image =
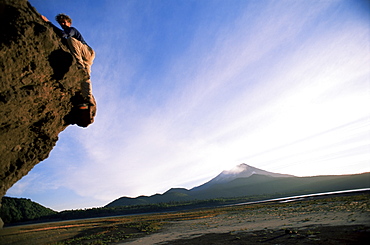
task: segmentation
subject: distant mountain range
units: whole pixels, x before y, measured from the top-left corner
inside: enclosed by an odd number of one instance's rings
[[[224,171],[208,182],[204,184],[189,190],[184,188],[173,188],[162,194],[157,194],[150,196],[140,196],[135,198],[125,197],[121,197],[106,205],[105,207],[110,207],[164,203],[222,198],[262,196],[265,195],[269,197],[282,197],[294,195],[300,195],[324,192],[366,188],[370,188],[370,173],[357,174],[351,175],[334,175],[306,177],[298,177],[291,175],[268,172],[245,164],[241,164],[231,170]]]

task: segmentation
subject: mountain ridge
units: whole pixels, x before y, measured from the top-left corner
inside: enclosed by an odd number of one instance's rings
[[[231,181],[238,178],[247,178],[255,174],[264,175],[275,177],[293,177],[293,175],[275,173],[267,171],[242,163],[230,170],[224,170],[218,175],[214,178],[207,182],[199,186],[193,188],[190,190],[200,190],[206,188],[211,185],[217,184],[224,183]]]
[[[130,197],[121,197],[107,204],[105,207],[111,207],[137,205],[154,204],[172,202],[177,202],[212,199],[219,198],[247,197],[267,195],[271,197],[284,197],[290,195],[300,195],[324,192],[337,191],[366,188],[370,188],[370,173],[343,175],[327,175],[304,177],[299,177],[291,175],[273,173],[244,164],[237,165],[240,171],[223,171],[214,178],[204,184],[190,189],[182,188],[171,188],[162,194],[157,194],[150,196],[142,196],[134,198]],[[255,169],[259,170],[257,175]],[[222,181],[219,180],[222,174]]]

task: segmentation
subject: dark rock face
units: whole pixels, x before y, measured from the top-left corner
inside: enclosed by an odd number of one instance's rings
[[[58,138],[58,134],[70,124],[78,123],[78,111],[72,107],[81,102],[80,82],[87,78],[87,74],[82,70],[78,70],[74,60],[67,47],[62,42],[51,25],[43,21],[39,13],[25,0],[0,0],[0,132],[0,199],[11,186],[25,175],[38,163],[48,157]],[[90,115],[92,124],[96,109],[94,106]]]

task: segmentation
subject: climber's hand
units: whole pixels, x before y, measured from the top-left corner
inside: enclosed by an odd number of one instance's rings
[[[42,15],[41,14],[42,19],[47,22],[48,22],[50,21],[46,18],[48,17],[46,17]]]

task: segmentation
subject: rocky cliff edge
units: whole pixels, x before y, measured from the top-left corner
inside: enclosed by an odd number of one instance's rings
[[[0,0],[0,132],[0,199],[12,185],[24,176],[38,163],[47,158],[58,139],[58,134],[71,124],[77,124],[84,127],[88,126],[79,124],[79,115],[74,106],[80,103],[82,98],[79,93],[81,81],[87,78],[87,73],[78,69],[73,58],[68,49],[51,25],[43,21],[39,13],[26,0]],[[92,123],[95,115],[96,107],[92,107],[89,123]]]

